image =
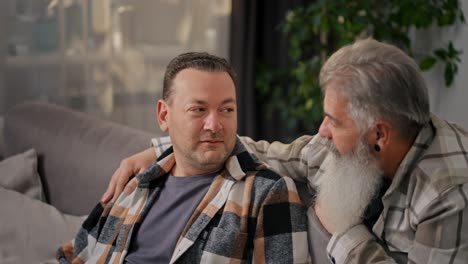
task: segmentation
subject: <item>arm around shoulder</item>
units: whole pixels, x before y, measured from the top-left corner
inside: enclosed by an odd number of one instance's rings
[[[290,177],[297,181],[306,182],[311,168],[318,167],[322,163],[325,158],[327,151],[321,141],[320,136],[309,136],[305,135],[298,138],[289,144],[285,144],[277,141],[271,143],[263,140],[261,141],[255,141],[248,137],[241,137],[241,140],[244,144],[250,153],[252,153],[262,161],[268,164],[273,170],[277,171],[280,175]]]

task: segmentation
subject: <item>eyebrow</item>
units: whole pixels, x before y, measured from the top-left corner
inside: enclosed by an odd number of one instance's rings
[[[341,121],[338,119],[334,117],[328,113],[325,112],[324,115],[329,118],[333,121],[337,123],[337,124],[341,124]]]
[[[236,102],[236,100],[232,98],[228,98],[230,99],[226,99],[222,101],[222,104],[233,103],[235,104]]]
[[[223,100],[221,104],[224,105],[224,104],[233,103],[235,104],[236,102],[236,100],[232,98],[228,98],[228,99]],[[191,103],[202,104],[206,104],[206,101],[200,100],[195,100],[197,99],[193,100],[192,99]]]

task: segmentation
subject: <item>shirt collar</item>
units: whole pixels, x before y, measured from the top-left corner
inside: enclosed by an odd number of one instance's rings
[[[232,177],[233,180],[238,181],[242,180],[246,176],[246,172],[256,170],[262,168],[266,168],[267,166],[259,161],[254,155],[248,152],[238,136],[237,135],[235,147],[226,162],[223,171],[226,171],[228,177]],[[143,172],[136,176],[139,183],[139,187],[148,188],[150,183],[154,180],[164,175],[170,171],[175,164],[175,159],[172,146],[168,143],[164,144],[155,145],[156,153],[161,153],[156,161],[152,164]]]
[[[401,182],[411,173],[414,168],[418,163],[423,154],[429,147],[429,146],[434,139],[436,132],[436,130],[433,124],[433,121],[431,120],[423,126],[410,149],[400,164],[396,172],[391,184],[386,193],[383,197],[387,196],[400,186]]]

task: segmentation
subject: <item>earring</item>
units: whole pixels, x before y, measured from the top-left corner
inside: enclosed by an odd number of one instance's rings
[[[375,143],[374,148],[376,152],[380,152],[381,149],[379,145],[377,143],[376,145]]]

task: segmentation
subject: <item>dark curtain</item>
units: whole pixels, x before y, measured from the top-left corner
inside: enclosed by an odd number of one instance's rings
[[[288,56],[287,49],[287,39],[280,31],[278,27],[281,22],[285,17],[288,10],[308,1],[302,0],[292,0],[288,1],[282,0],[232,0],[231,30],[230,41],[230,60],[238,75],[237,89],[238,101],[238,134],[249,136],[255,139],[277,140],[285,138],[285,135],[289,134],[282,125],[265,119],[264,108],[255,88],[255,74],[256,66],[260,63],[265,63],[275,67],[283,68],[291,63]]]
[[[6,94],[5,87],[5,83],[4,85],[5,79],[4,75],[5,73],[5,68],[4,64],[6,60],[6,49],[7,37],[8,7],[8,1],[1,1],[0,4],[0,42],[4,45],[0,49],[0,117],[5,113],[6,109],[5,94]]]
[[[237,73],[237,89],[238,111],[238,134],[253,137],[257,137],[257,121],[256,114],[254,82],[254,76],[256,56],[256,39],[257,12],[258,5],[257,1],[241,0],[232,0],[231,28],[230,41],[230,61]]]

